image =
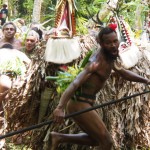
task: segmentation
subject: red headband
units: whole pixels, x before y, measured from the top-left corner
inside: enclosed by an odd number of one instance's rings
[[[117,27],[117,24],[109,24],[108,27],[115,31]]]

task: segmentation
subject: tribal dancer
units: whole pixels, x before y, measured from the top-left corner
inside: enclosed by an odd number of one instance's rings
[[[92,107],[95,101],[95,96],[103,87],[110,75],[112,70],[113,70],[119,75],[125,79],[129,81],[138,82],[148,84],[150,84],[150,80],[132,72],[121,67],[116,67],[117,64],[115,63],[118,56],[118,52],[119,42],[115,29],[110,26],[104,28],[99,32],[98,36],[98,40],[101,47],[97,53],[90,58],[89,62],[85,68],[76,78],[65,91],[60,99],[59,103],[53,113],[54,117],[54,122],[59,124],[63,122],[65,114],[64,111],[65,107],[69,113],[71,113],[83,110]],[[97,146],[102,150],[111,150],[113,145],[113,141],[111,136],[102,120],[95,110],[82,114],[72,118],[79,126],[82,129],[83,133],[77,134],[65,134],[54,132],[51,133],[51,150],[55,150],[60,143],[69,143],[82,145]]]

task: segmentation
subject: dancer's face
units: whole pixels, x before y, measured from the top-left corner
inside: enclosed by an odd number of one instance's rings
[[[5,26],[3,30],[4,37],[8,39],[9,39],[13,38],[16,32],[14,26],[11,24],[9,24]]]
[[[118,56],[119,50],[118,52],[119,45],[119,41],[116,33],[114,32],[113,32],[109,34],[104,34],[102,38],[103,38],[103,42],[100,43],[101,46],[105,54],[106,54],[113,59],[116,59]]]
[[[29,52],[33,50],[35,48],[37,41],[36,37],[32,36],[27,36],[25,43],[26,50]]]

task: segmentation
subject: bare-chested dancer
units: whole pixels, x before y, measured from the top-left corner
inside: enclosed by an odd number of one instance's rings
[[[62,123],[64,120],[64,109],[67,108],[68,113],[76,112],[92,107],[94,102],[96,93],[103,87],[106,81],[110,75],[112,70],[113,70],[126,80],[130,81],[139,82],[143,83],[150,84],[150,80],[146,79],[141,76],[130,71],[122,68],[115,67],[114,62],[118,56],[118,51],[119,43],[117,35],[114,29],[107,27],[102,29],[98,35],[98,41],[101,47],[101,48],[97,54],[91,58],[89,62],[85,68],[76,78],[65,91],[62,96],[57,107],[56,108],[53,113],[54,117],[54,122],[58,123]],[[51,132],[51,150],[56,150],[59,143],[68,143],[93,146],[98,146],[102,150],[111,150],[113,145],[113,141],[105,125],[100,117],[95,110],[88,112],[84,113],[73,118],[76,123],[80,126],[84,133],[76,134],[63,134],[55,132]],[[75,94],[76,96],[76,101],[72,100],[72,99]],[[81,94],[76,95],[76,90]],[[80,90],[82,86],[82,91]]]
[[[9,43],[13,46],[14,49],[20,50],[22,48],[22,44],[21,40],[15,38],[16,30],[17,30],[15,24],[12,22],[8,22],[4,24],[2,28],[3,33],[3,37],[0,41],[0,48],[4,45],[2,44]]]

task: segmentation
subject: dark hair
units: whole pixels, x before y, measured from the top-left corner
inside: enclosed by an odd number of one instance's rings
[[[12,44],[8,43],[4,43],[0,48],[4,48],[13,49],[13,48]]]
[[[31,29],[38,33],[39,35],[39,39],[42,39],[43,32],[39,29],[37,28],[39,27],[32,27]]]
[[[3,7],[7,7],[7,5],[5,4],[3,4]]]
[[[113,32],[115,32],[115,33],[117,32],[109,27],[104,27],[106,28],[102,28],[102,30],[98,33],[98,37],[97,38],[98,42],[103,42],[103,35],[105,34],[109,34]]]
[[[2,30],[3,32],[4,30],[4,28],[8,25],[13,25],[13,26],[15,30],[15,33],[17,29],[15,24],[12,22],[7,22],[3,25]]]

